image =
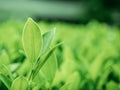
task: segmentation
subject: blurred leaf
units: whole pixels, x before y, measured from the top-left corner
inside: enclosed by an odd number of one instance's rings
[[[0,60],[0,65],[3,64],[9,64],[10,62],[9,57],[6,51],[4,50],[1,51]]]
[[[53,83],[52,82],[55,76],[57,68],[57,64],[55,54],[52,54],[48,59],[41,69],[41,70],[43,73],[43,74],[48,81],[49,83]]]
[[[40,57],[37,63],[37,65],[35,65],[33,74],[33,78],[37,75],[42,66],[45,64],[48,59],[53,53],[53,52],[55,49],[57,47],[63,43],[59,43],[57,44],[52,48],[49,50],[44,54]],[[52,64],[52,63],[51,62],[51,64]]]
[[[28,82],[27,81],[24,77],[20,76],[21,77],[16,78],[13,82],[10,90],[27,90],[28,86]]]
[[[36,86],[31,90],[40,90],[40,86],[38,85]]]
[[[106,90],[120,90],[119,84],[118,84],[113,81],[109,81],[111,82],[108,82],[106,86]]]
[[[31,68],[30,63],[26,58],[25,60],[21,65],[16,71],[18,75],[25,75],[29,72],[30,68]]]
[[[77,69],[79,64],[77,62],[76,64],[75,58],[73,54],[72,50],[69,46],[65,46],[67,47],[64,47],[64,50],[63,55],[64,53],[63,57],[64,61],[61,68],[62,70],[62,72],[64,76],[64,80],[68,79],[66,78],[68,77]],[[63,78],[63,77],[62,76],[62,78]]]
[[[120,69],[119,71],[120,67],[120,63],[117,63],[112,66],[112,67],[115,74],[117,76],[120,78]],[[120,79],[119,80],[120,82]]]
[[[42,38],[40,30],[36,22],[35,22],[30,18],[29,17],[24,27],[22,41],[23,39],[23,44],[25,52],[28,58],[32,64],[34,63],[37,58],[38,60],[38,56],[39,56],[42,45]]]
[[[65,85],[64,86],[59,89],[61,90],[79,90],[80,84],[80,76],[78,72],[74,72],[67,80]]]
[[[37,85],[34,85],[35,90],[36,88],[40,88],[41,87],[42,88],[45,84],[46,81],[44,76],[42,72],[39,72],[34,79],[33,82],[36,82]]]
[[[63,85],[60,89],[61,90],[68,90],[68,88],[69,84],[67,84]]]
[[[13,63],[9,65],[9,69],[11,72],[15,72],[19,67],[21,64],[22,63]]]
[[[12,82],[8,77],[1,73],[0,74],[0,79],[8,89],[10,89]]]
[[[7,76],[8,75],[9,76],[12,81],[13,79],[13,77],[11,71],[9,70],[8,69],[5,65],[0,65],[0,73],[1,73]]]
[[[44,54],[49,47],[52,41],[55,34],[55,29],[52,30],[43,34],[43,46],[41,51],[43,51],[40,53]]]
[[[111,71],[110,68],[105,71],[106,72],[101,73],[100,77],[100,81],[99,79],[97,86],[97,90],[101,90],[103,85],[106,84],[108,76],[109,75]]]
[[[89,71],[90,75],[93,80],[97,80],[96,79],[98,76],[100,72],[99,72],[102,67],[102,64],[105,59],[105,54],[104,53],[100,53],[95,59],[92,63],[89,69]]]

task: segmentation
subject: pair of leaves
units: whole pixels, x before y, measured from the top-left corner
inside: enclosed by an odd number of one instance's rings
[[[45,76],[49,83],[50,82],[51,83],[55,75],[57,67],[57,62],[56,61],[55,54],[53,54],[53,52],[57,46],[61,45],[61,43],[60,43],[56,45],[45,53],[45,54],[41,56],[39,61],[38,62],[38,63],[35,68],[35,72],[33,73],[33,77],[35,77],[39,71],[41,68],[41,70],[43,74],[44,76],[45,74]]]
[[[52,40],[55,33],[55,29],[53,29],[53,30],[46,33],[42,35],[41,34],[40,29],[36,22],[35,22],[30,18],[29,17],[24,27],[23,34],[23,39],[22,37],[23,45],[24,49],[28,59],[29,59],[32,64],[39,58],[40,54],[44,54],[49,47],[49,44],[50,46]]]
[[[43,67],[41,71],[42,71],[44,75],[49,82],[52,82],[53,79],[55,74],[56,68],[57,63],[56,62],[54,54],[52,56],[52,54],[54,50],[57,46],[57,45],[51,49],[49,51],[48,49],[50,45],[52,40],[53,40],[53,37],[55,33],[55,30],[50,31],[42,35],[41,34],[40,30],[37,24],[30,18],[29,18],[25,25],[23,33],[23,43],[24,49],[28,59],[29,59],[32,64],[32,65],[36,65],[35,68],[36,69],[34,74],[33,75],[34,78],[39,71],[40,69],[43,65],[45,66]],[[12,80],[11,80],[6,76],[1,73],[0,72],[0,77],[1,81],[5,84],[8,89],[13,90],[27,90],[28,86],[28,82],[25,78],[21,76],[17,78],[13,81],[13,82],[12,84]],[[39,61],[37,65],[36,63],[38,59],[39,59]],[[47,60],[49,61],[48,62],[44,65],[44,64]],[[48,59],[50,56],[50,60],[49,60]],[[40,60],[39,58],[40,56]]]
[[[22,42],[23,40],[23,45],[27,58],[29,59],[33,66],[33,70],[31,71],[32,75],[32,79],[34,79],[34,78],[38,73],[40,69],[43,73],[46,79],[50,82],[52,82],[53,78],[54,78],[57,66],[56,59],[53,53],[53,52],[56,47],[56,46],[51,49],[49,49],[51,43],[55,34],[55,29],[51,30],[52,31],[47,32],[42,35],[41,34],[40,30],[36,22],[35,22],[30,18],[29,17],[26,23],[24,28]]]
[[[36,76],[40,69],[41,69],[41,70],[45,76],[48,80],[50,82],[51,82],[55,74],[57,66],[57,64],[55,56],[53,53],[53,52],[57,46],[61,45],[61,43],[60,43],[56,45],[45,53],[45,54],[40,57],[37,63],[37,64],[33,69],[33,80],[35,76]]]

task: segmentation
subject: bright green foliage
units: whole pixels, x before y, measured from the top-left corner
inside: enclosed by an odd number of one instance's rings
[[[54,79],[57,68],[57,62],[54,54],[53,53],[53,52],[57,46],[61,45],[59,44],[55,45],[54,47],[50,48],[50,45],[52,41],[55,34],[55,30],[54,29],[41,35],[41,31],[40,31],[39,27],[36,22],[35,22],[30,18],[29,17],[24,27],[24,29],[22,35],[22,41],[24,50],[26,55],[23,54],[25,53],[22,51],[20,51],[19,55],[20,53],[23,59],[26,56],[26,58],[23,65],[19,62],[15,64],[13,62],[13,64],[9,66],[11,71],[8,70],[6,66],[4,66],[10,63],[8,55],[6,53],[1,55],[0,60],[0,62],[3,64],[0,64],[0,80],[8,89],[13,90],[30,90],[40,88],[42,87],[38,86],[39,84],[37,86],[32,83],[35,83],[34,82],[35,77],[40,76],[41,80],[42,80],[43,77],[45,83],[42,84],[47,85],[45,84],[49,82],[49,87],[45,87],[47,88],[51,88],[50,85]],[[42,72],[43,74],[42,76],[39,72],[42,67],[41,73]],[[38,83],[36,82],[35,82],[36,85]],[[6,64],[5,65],[1,65],[4,64]],[[21,68],[18,67],[21,66]],[[44,82],[43,81],[39,81],[42,82]],[[12,73],[13,72],[14,72],[16,73]],[[18,73],[19,75],[16,74]],[[14,74],[14,76],[12,75]],[[26,73],[26,77],[25,75]]]
[[[27,54],[26,52],[25,46],[23,51],[23,46],[21,40],[22,34],[24,33],[21,28],[23,27],[23,23],[22,22],[10,21],[6,22],[8,23],[0,24],[0,73],[5,76],[1,76],[0,81],[0,90],[7,90],[7,88],[11,88],[11,84],[13,84],[13,80],[21,76],[26,80],[27,80],[28,84],[27,86],[29,90],[114,90],[119,90],[120,80],[120,32],[119,28],[96,22],[91,22],[85,25],[78,24],[78,25],[62,23],[53,23],[41,22],[37,25],[32,19],[29,19],[26,24],[27,24],[29,20],[30,20],[31,24],[27,25],[28,28],[35,25],[33,32],[35,32],[38,27],[40,25],[41,30],[37,30],[38,31],[40,31],[39,38],[41,35],[41,41],[39,54],[32,61],[33,64],[31,66],[31,61],[28,56],[29,51]],[[50,46],[54,38],[55,33],[55,29],[50,29],[54,27],[58,28],[57,29],[56,37],[53,43],[57,43],[63,41],[64,41],[64,44],[60,45]],[[58,47],[55,52],[54,51],[54,50],[57,46]],[[34,55],[30,57],[33,59]],[[37,45],[38,43],[35,42]],[[9,36],[10,38],[7,37]],[[28,37],[23,37],[26,38]],[[42,31],[42,35],[41,34]]]
[[[102,67],[103,61],[104,60],[105,61],[106,60],[105,55],[106,54],[102,53],[100,54],[99,54],[91,64],[91,66],[89,70],[89,72],[91,76],[92,79],[95,80],[96,80],[99,73],[100,68]]]
[[[80,77],[78,73],[79,72],[74,72],[74,73],[69,76],[71,77],[68,77],[68,78],[65,85],[59,89],[62,90],[78,90],[80,86]]]
[[[40,55],[40,51],[42,46],[42,38],[40,30],[37,24],[30,18],[28,18],[28,20],[25,25],[24,28],[23,32],[23,36],[22,40],[23,38],[23,43],[24,49],[28,59],[30,60],[32,64],[37,60],[39,55]]]

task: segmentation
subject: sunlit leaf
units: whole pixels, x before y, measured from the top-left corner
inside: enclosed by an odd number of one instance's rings
[[[48,59],[41,69],[41,70],[43,73],[43,74],[50,83],[52,82],[55,76],[55,75],[57,68],[57,64],[55,54],[52,54]]]
[[[71,74],[70,78],[69,76],[68,78],[65,85],[63,87],[62,86],[60,90],[67,90],[65,89],[70,90],[79,90],[80,84],[80,76],[78,72],[73,72],[75,73]]]
[[[53,52],[57,46],[61,45],[61,43],[59,43],[56,45],[45,53],[45,54],[40,57],[38,61],[36,67],[35,65],[33,72],[34,70],[33,74],[33,78],[37,75],[35,74],[39,74],[38,73],[41,68],[46,62],[48,59],[53,53]]]
[[[26,54],[28,58],[31,62],[32,63],[36,62],[35,61],[38,57],[39,56],[42,45],[42,38],[40,30],[37,24],[30,18],[29,17],[24,27],[22,40],[23,42],[23,46]]]
[[[0,65],[3,64],[9,64],[10,62],[8,54],[6,51],[7,50],[2,49],[4,50],[1,50],[0,59]]]
[[[104,61],[106,57],[104,53],[101,53],[101,55],[100,53],[92,63],[89,69],[89,71],[90,75],[93,80],[96,80],[97,76],[98,78],[100,68],[102,67],[103,61]]]
[[[41,54],[45,53],[46,51],[49,47],[52,41],[55,34],[55,29],[52,30],[43,34],[43,44],[42,49],[41,52],[42,50]]]
[[[13,82],[10,90],[27,90],[28,86],[28,82],[27,81],[24,77],[20,76],[21,77],[16,78]]]
[[[119,84],[115,83],[117,82],[111,81],[108,83],[107,82],[106,89],[107,90],[120,90],[120,88]]]
[[[34,80],[32,81],[37,83],[37,87],[35,84],[34,88],[38,88],[39,86],[39,88],[45,85],[45,81],[46,81],[44,76],[42,72],[39,72],[34,79]]]

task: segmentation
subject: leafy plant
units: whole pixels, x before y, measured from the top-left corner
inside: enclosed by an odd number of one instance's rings
[[[18,86],[16,85],[14,84],[17,83],[25,82],[25,85],[21,84],[17,85],[22,88],[26,88],[25,86],[29,87],[29,89],[36,90],[92,90],[114,90],[112,89],[118,90],[120,89],[119,84],[120,86],[120,70],[119,72],[120,64],[120,41],[119,43],[120,37],[120,29],[116,27],[93,21],[85,25],[77,24],[78,25],[65,23],[56,22],[52,23],[44,22],[42,21],[37,23],[37,27],[39,24],[42,31],[41,32],[42,44],[40,49],[40,53],[37,60],[33,60],[29,59],[30,55],[26,55],[30,52],[24,52],[23,50],[23,46],[21,42],[21,36],[22,38],[22,42],[24,42],[24,38],[22,37],[23,33],[24,32],[20,29],[23,27],[24,23],[19,21],[13,20],[14,21],[9,21],[5,23],[0,24],[0,79],[0,90],[7,90],[12,87],[16,89],[14,86]],[[64,45],[59,45],[59,44],[52,47],[53,46],[49,47],[54,37],[55,32],[54,28],[52,31],[51,28],[55,26],[57,29],[56,37],[53,43],[57,43],[63,41],[65,42]],[[49,54],[51,51],[52,53],[57,45],[58,47],[55,52],[55,54],[53,53]],[[46,56],[50,56],[46,59],[45,58]],[[36,23],[33,24],[36,26]],[[34,25],[29,25],[32,26]],[[25,31],[25,26],[24,29]],[[25,46],[24,49],[25,51]],[[34,50],[36,49],[31,49]]]
[[[53,50],[54,51],[56,47],[60,45],[60,43],[55,45],[56,46],[50,47],[50,45],[54,37],[55,33],[55,29],[51,30],[52,31],[47,32],[42,35],[39,27],[36,22],[35,22],[30,18],[29,17],[24,27],[23,33],[22,36],[22,40],[23,46],[27,60],[29,60],[31,66],[29,71],[27,75],[25,76],[21,75],[21,76],[14,77],[12,76],[12,72],[9,72],[8,68],[4,65],[0,67],[4,69],[0,69],[0,79],[9,90],[33,90],[35,87],[36,86],[32,84],[38,84],[33,80],[37,77],[35,76],[41,76],[41,73],[44,77],[45,81],[44,85],[45,83],[49,83],[49,86],[46,88],[51,88],[50,86],[54,78],[57,66],[56,57],[55,59],[55,54],[53,54]],[[43,82],[42,80],[39,82]],[[49,60],[50,59],[52,60]]]

